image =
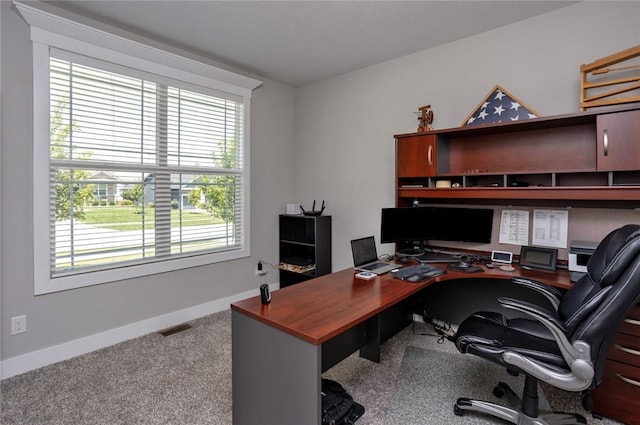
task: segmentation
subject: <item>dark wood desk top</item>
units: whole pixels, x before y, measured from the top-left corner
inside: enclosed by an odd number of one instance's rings
[[[515,265],[516,270],[512,272],[504,272],[497,268],[487,269],[482,273],[466,273],[449,270],[446,274],[418,283],[410,283],[395,278],[388,273],[369,280],[362,280],[355,277],[353,268],[347,269],[326,275],[272,292],[271,304],[262,305],[259,295],[231,304],[231,309],[311,343],[318,345],[390,307],[416,293],[435,282],[457,279],[467,279],[471,278],[508,279],[520,277],[541,281],[550,285],[567,289],[570,285],[569,273],[564,269],[557,272],[525,271]],[[445,269],[447,264],[435,264]]]

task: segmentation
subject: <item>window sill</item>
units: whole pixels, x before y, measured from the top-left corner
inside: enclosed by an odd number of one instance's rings
[[[42,267],[36,267],[34,295],[41,295],[124,280],[190,268],[248,257],[250,253],[248,247],[243,249],[216,253],[204,254],[196,256],[185,257],[134,265],[129,267],[88,272],[51,278],[47,269]],[[43,270],[39,274],[38,269]]]

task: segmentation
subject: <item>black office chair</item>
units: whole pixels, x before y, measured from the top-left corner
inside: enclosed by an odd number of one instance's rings
[[[462,416],[467,411],[482,412],[516,424],[573,424],[586,423],[586,419],[578,414],[540,412],[538,404],[538,380],[564,390],[583,393],[583,405],[589,410],[588,390],[596,387],[601,381],[608,352],[617,329],[640,298],[640,225],[626,225],[610,233],[598,246],[587,264],[587,273],[581,278],[562,296],[557,289],[531,280],[513,279],[514,283],[522,284],[540,292],[549,300],[555,311],[551,311],[529,303],[508,298],[499,298],[499,303],[506,308],[526,313],[526,318],[507,318],[497,312],[482,312],[473,314],[462,322],[452,339],[460,352],[473,354],[506,367],[510,373],[526,375],[520,410],[485,401],[459,398],[454,407],[455,414]],[[493,391],[497,397],[511,390],[501,382]]]

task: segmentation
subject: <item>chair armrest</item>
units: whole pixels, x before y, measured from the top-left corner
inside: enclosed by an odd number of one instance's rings
[[[541,282],[529,279],[515,277],[511,279],[512,283],[517,284],[536,291],[546,297],[552,305],[555,311],[557,311],[562,295],[561,291],[556,288],[550,286]]]
[[[541,307],[535,304],[517,299],[506,297],[499,297],[498,302],[504,307],[524,312],[525,313],[542,323],[551,331],[555,339],[559,340],[563,338],[570,345],[569,341],[566,337],[566,330],[558,317],[556,312]]]
[[[543,324],[552,334],[565,361],[571,370],[571,374],[565,374],[554,371],[544,365],[518,353],[508,351],[504,353],[503,358],[506,363],[513,364],[529,372],[537,378],[569,391],[580,391],[589,387],[595,373],[591,358],[589,345],[582,341],[570,342],[565,334],[565,329],[554,314],[533,304],[510,298],[502,297],[497,300],[504,307],[523,312]]]

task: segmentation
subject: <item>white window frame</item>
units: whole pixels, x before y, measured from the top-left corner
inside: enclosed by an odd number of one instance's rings
[[[23,3],[13,2],[30,26],[33,51],[33,137],[34,149],[33,212],[34,293],[38,295],[154,274],[246,257],[250,256],[250,172],[249,113],[252,90],[261,85],[260,81],[234,73],[99,29],[79,22],[79,18],[70,19]],[[49,57],[51,48],[56,48],[114,63],[203,87],[242,97],[244,104],[243,190],[242,199],[242,223],[243,235],[241,248],[235,250],[164,260],[152,263],[52,278],[49,265],[49,246],[50,230],[49,207]]]

